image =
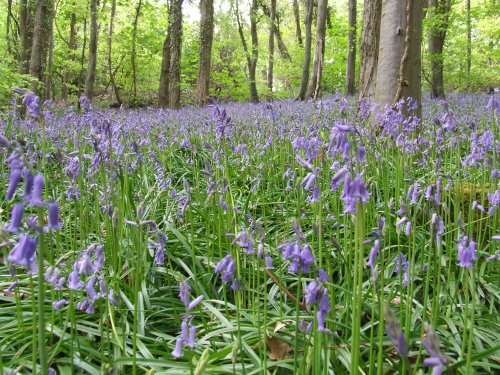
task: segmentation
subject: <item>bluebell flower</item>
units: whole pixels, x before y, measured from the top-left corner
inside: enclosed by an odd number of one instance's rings
[[[204,297],[203,295],[200,295],[189,303],[187,307],[187,311],[189,311],[193,309],[202,301],[203,301]]]
[[[21,203],[17,203],[13,208],[11,212],[11,220],[9,224],[5,226],[5,230],[6,230],[12,233],[19,233],[19,228],[23,217],[24,211],[24,205]]]
[[[92,275],[87,282],[86,287],[85,285],[85,290],[87,294],[90,301],[93,301],[99,298],[99,296],[97,292],[95,290],[95,284],[97,280],[97,277],[94,275]]]
[[[394,346],[399,355],[404,358],[408,358],[408,349],[405,338],[399,324],[396,320],[394,312],[390,309],[386,308],[385,312],[386,320],[386,332],[390,340]]]
[[[471,239],[469,242],[468,236],[463,236],[458,242],[458,252],[457,257],[459,261],[458,267],[471,268],[473,267],[473,261],[477,261],[476,250],[476,243]]]
[[[83,288],[85,284],[82,282],[81,282],[79,273],[76,270],[71,272],[68,278],[68,288],[74,290],[79,290]]]
[[[225,269],[221,277],[222,281],[226,282],[226,283],[230,281],[234,273],[235,269],[235,261],[233,260],[231,260]]]
[[[182,346],[183,342],[183,340],[182,338],[178,338],[176,341],[175,349],[172,352],[172,356],[175,358],[179,358],[183,356]]]
[[[274,267],[273,268],[272,258],[268,255],[266,255],[265,258],[265,266],[266,264],[265,268],[268,269],[273,269]]]
[[[6,197],[7,201],[12,199],[17,188],[22,178],[22,174],[21,170],[16,168],[17,169],[13,169],[10,171],[10,175],[9,182],[7,190]]]
[[[426,323],[424,326],[426,332],[426,336],[421,341],[427,352],[429,357],[424,359],[424,365],[428,367],[433,367],[432,375],[440,375],[444,371],[445,367],[448,363],[448,360],[441,354],[440,349],[440,344],[439,339],[436,333],[430,325]]]
[[[62,225],[59,221],[59,209],[58,204],[54,202],[55,203],[50,203],[48,206],[48,228],[52,230],[60,230],[62,229]]]
[[[182,301],[186,308],[188,307],[191,301],[189,294],[189,293],[191,289],[189,285],[185,282],[180,282],[179,287],[180,292],[179,293],[179,297],[181,301]]]
[[[39,101],[39,97],[35,95],[35,94],[31,92],[27,92],[24,97],[22,103],[24,105],[25,105],[30,115],[35,118],[38,118],[40,113]]]
[[[40,174],[39,174],[34,177],[33,188],[33,190],[29,204],[31,206],[43,206],[42,196],[44,184],[44,176]]]
[[[232,283],[230,287],[233,291],[237,291],[242,290],[241,278],[234,278]]]
[[[24,199],[28,201],[31,197],[32,190],[33,188],[34,178],[30,170],[26,168],[23,171],[23,175],[25,182],[24,195]]]
[[[23,235],[20,239],[17,245],[12,249],[8,255],[8,259],[11,263],[19,265],[23,267],[27,267],[32,266],[34,262],[36,249],[37,245],[37,240],[32,238],[27,235]]]
[[[52,303],[52,305],[55,310],[59,310],[66,304],[68,304],[68,301],[66,299],[63,299],[56,301]]]

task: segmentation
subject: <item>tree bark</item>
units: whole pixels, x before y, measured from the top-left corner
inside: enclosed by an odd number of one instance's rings
[[[54,95],[53,90],[53,67],[54,45],[54,28],[55,10],[55,6],[53,1],[51,5],[50,16],[50,21],[48,27],[48,43],[49,45],[48,54],[47,71],[45,83],[45,99],[53,99]]]
[[[176,109],[180,107],[180,86],[181,64],[182,31],[182,6],[183,0],[172,0],[169,10],[169,26],[171,38],[170,41],[170,61],[168,83],[168,97],[169,95],[168,104],[171,109]]]
[[[133,96],[132,100],[136,105],[137,99],[137,79],[136,56],[136,50],[137,32],[138,22],[142,5],[142,0],[139,0],[138,4],[136,8],[136,12],[133,24],[132,37],[131,65],[132,69],[133,87]]]
[[[31,6],[29,0],[20,0],[19,19],[19,37],[20,41],[19,52],[19,62],[18,69],[19,73],[25,74],[29,74],[30,57],[30,53],[32,34],[32,16],[33,10]]]
[[[471,84],[470,83],[471,63],[471,4],[470,0],[466,0],[466,34],[467,39],[466,48],[466,75],[467,85]]]
[[[12,55],[12,50],[10,34],[11,25],[12,7],[12,0],[8,0],[7,9],[6,28],[6,36],[7,48],[7,52]]]
[[[317,13],[316,36],[315,56],[314,57],[313,67],[306,95],[306,97],[316,99],[318,98],[320,94],[321,82],[325,44],[326,23],[327,5],[329,0],[319,0],[318,3]]]
[[[85,57],[85,55],[87,44],[87,18],[84,19],[83,28],[83,39],[81,51],[80,62],[80,70],[78,78],[78,94],[80,97],[81,93],[81,89],[84,88]],[[78,100],[78,106],[80,102]]]
[[[273,23],[274,33],[275,34],[279,52],[281,57],[287,61],[291,61],[291,57],[285,44],[283,40],[281,32],[279,28],[279,24],[278,19],[276,12],[275,13],[275,22]],[[269,7],[263,2],[261,0],[260,5],[262,10],[266,17],[271,18],[271,11]]]
[[[197,89],[196,93],[197,97],[197,104],[201,107],[205,106],[208,102],[210,81],[211,61],[211,55],[213,38],[214,20],[214,9],[213,0],[200,0],[200,42],[199,63],[197,81]]]
[[[44,83],[45,56],[47,55],[47,48],[49,32],[49,27],[51,22],[51,16],[52,0],[36,0],[36,7],[31,48],[31,52],[29,64],[29,74],[33,77],[32,84],[32,91],[43,98],[43,91],[41,90],[40,83]]]
[[[269,31],[268,52],[268,61],[266,81],[269,92],[268,94],[272,97],[273,85],[273,80],[274,58],[274,31],[276,16],[276,0],[271,0],[271,5],[269,21],[270,23]]]
[[[378,53],[380,33],[380,23],[382,4],[382,0],[364,0],[364,6],[363,23],[362,28],[360,46],[360,86],[359,99],[365,98],[372,101],[374,99],[376,82],[378,58]]]
[[[385,105],[395,106],[400,99],[406,99],[410,97],[417,101],[416,115],[420,115],[421,109],[421,41],[422,12],[423,8],[421,1],[399,0],[384,0],[382,4],[379,51],[377,71],[377,80],[375,94],[375,102],[381,111]],[[405,113],[408,109],[402,108]]]
[[[244,35],[239,12],[238,2],[235,3],[236,7],[235,11],[240,39],[245,52],[249,74],[249,84],[250,98],[253,103],[259,103],[259,98],[256,83],[256,68],[258,56],[258,48],[257,29],[256,22],[257,0],[252,0],[250,11],[250,22],[252,46],[252,50],[250,52]]]
[[[443,52],[445,39],[449,24],[449,18],[452,0],[429,0],[428,5],[428,14],[431,26],[429,33],[428,43],[431,66],[431,98],[444,98],[445,95],[444,90],[443,65]]]
[[[75,60],[76,40],[76,15],[73,11],[71,14],[70,27],[70,31],[68,45],[69,52],[68,56],[68,60],[71,62]],[[67,67],[64,74],[63,79],[63,86],[62,90],[61,97],[63,101],[67,101],[69,94],[69,87],[71,80],[71,68]],[[73,2],[73,6],[75,5]]]
[[[108,70],[110,78],[110,82],[116,99],[118,105],[120,106],[122,105],[122,101],[119,90],[116,83],[115,78],[115,74],[112,67],[112,42],[114,27],[114,21],[116,10],[116,0],[112,0],[110,14],[108,34],[108,49],[107,54]]]
[[[355,91],[355,75],[356,53],[356,16],[357,8],[356,10],[357,0],[349,0],[349,6],[348,21],[349,25],[348,42],[348,52],[346,72],[346,94],[350,96],[354,95]]]
[[[309,79],[309,75],[311,55],[312,34],[311,29],[313,9],[313,0],[306,0],[306,6],[305,29],[305,36],[304,57],[302,73],[300,91],[299,89],[298,100],[304,100],[306,96],[307,87]]]
[[[170,55],[170,38],[171,36],[170,31],[170,27],[168,27],[167,34],[163,44],[162,55],[162,63],[160,77],[159,93],[158,106],[161,108],[167,107],[169,104],[168,100],[169,100],[168,90],[169,84]]]
[[[303,45],[303,41],[301,29],[300,14],[300,10],[298,0],[293,0],[293,6],[295,25],[295,29],[297,41],[300,47]]]
[[[94,95],[94,87],[96,76],[97,54],[97,43],[98,33],[97,16],[97,12],[98,0],[91,0],[90,9],[90,14],[91,18],[90,27],[89,55],[87,73],[85,83],[85,89],[84,94],[87,99],[92,100]]]

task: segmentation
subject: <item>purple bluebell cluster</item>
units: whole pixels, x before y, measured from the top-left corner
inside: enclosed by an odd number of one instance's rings
[[[388,337],[398,353],[402,358],[408,358],[408,347],[403,333],[394,313],[390,308],[385,308],[386,326],[386,332]]]
[[[328,290],[325,284],[329,280],[328,276],[324,270],[320,268],[319,273],[319,277],[311,281],[307,286],[305,290],[305,301],[308,306],[316,306],[317,308],[316,319],[317,317],[317,330],[321,332],[332,333],[325,326],[325,319],[328,314],[331,310],[329,295]]]
[[[458,250],[457,257],[459,262],[458,265],[460,267],[469,268],[473,268],[473,262],[477,260],[476,249],[477,245],[475,241],[464,235],[458,240],[457,244]]]
[[[195,348],[196,331],[196,327],[192,323],[192,316],[187,314],[182,318],[181,329],[181,336],[176,340],[176,344],[174,349],[172,352],[172,356],[175,358],[179,358],[183,356],[182,346],[184,345],[191,349]],[[204,297],[202,295],[197,297],[192,301],[190,295],[191,287],[185,282],[179,282],[179,298],[183,303],[187,312],[191,311],[203,301]]]
[[[445,369],[448,362],[447,358],[441,354],[440,346],[440,342],[438,337],[431,325],[426,323],[424,327],[426,334],[426,336],[421,340],[422,344],[427,352],[428,357],[424,359],[424,365],[428,367],[433,367],[432,375],[441,375]]]
[[[104,264],[105,260],[104,247],[101,245],[92,244],[86,249],[80,252],[76,260],[72,263],[71,270],[68,275],[68,269],[55,266],[48,267],[45,272],[45,281],[55,289],[60,291],[64,290],[85,291],[85,297],[76,304],[77,309],[89,314],[94,313],[96,301],[100,299],[108,299],[112,304],[117,305],[116,294],[112,288],[107,288],[104,275]],[[62,299],[53,303],[53,307],[57,310],[63,307],[67,303],[67,299]]]
[[[408,284],[409,278],[409,274],[408,270],[409,266],[407,260],[405,256],[401,251],[394,259],[394,261],[393,261],[395,265],[394,273],[398,274],[403,273],[402,287],[406,287]]]

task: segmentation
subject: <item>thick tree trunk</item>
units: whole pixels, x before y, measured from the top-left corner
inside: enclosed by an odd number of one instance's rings
[[[429,0],[428,5],[429,12],[428,14],[431,21],[431,28],[429,32],[429,39],[428,41],[431,66],[431,98],[444,98],[443,57],[443,51],[445,39],[449,23],[449,16],[451,8],[451,4],[452,0]]]
[[[269,90],[269,94],[272,98],[273,84],[273,80],[274,58],[274,29],[276,17],[276,0],[271,0],[271,5],[269,21],[270,23],[269,33],[268,50],[268,61],[266,81],[268,90]]]
[[[110,82],[116,99],[117,100],[117,104],[121,106],[122,100],[120,94],[119,89],[116,84],[115,77],[112,66],[112,42],[114,26],[114,21],[116,10],[116,0],[112,0],[110,14],[109,26],[108,35],[108,49],[107,54],[108,70],[110,78]]]
[[[355,91],[355,75],[356,53],[356,10],[357,0],[349,0],[349,8],[348,21],[349,25],[348,42],[348,52],[346,72],[346,94],[350,96],[354,95]]]
[[[363,23],[362,27],[360,47],[360,86],[359,99],[366,98],[370,100],[374,100],[377,71],[379,42],[380,34],[380,21],[382,5],[381,0],[364,0],[364,6]]]
[[[323,64],[325,45],[326,19],[328,0],[318,0],[316,32],[316,43],[313,67],[306,95],[309,98],[317,99],[320,94],[322,72],[323,68]]]
[[[32,84],[32,91],[41,97],[42,91],[39,83],[44,83],[44,73],[46,49],[44,51],[45,43],[45,37],[48,36],[48,32],[47,27],[51,18],[48,10],[49,0],[37,0],[36,5],[31,51],[29,66],[29,74],[33,77]]]
[[[69,52],[68,57],[69,61],[74,61],[75,57],[76,43],[76,14],[71,12],[70,30],[68,46]],[[69,94],[69,87],[71,80],[71,68],[67,67],[63,77],[63,85],[61,97],[63,101],[67,101]]]
[[[295,25],[295,29],[297,41],[300,46],[304,45],[303,44],[303,41],[301,29],[300,14],[300,10],[298,0],[293,0],[293,6]]]
[[[89,53],[87,73],[85,83],[85,89],[84,94],[87,99],[92,100],[94,95],[94,86],[96,77],[97,55],[97,43],[98,33],[97,16],[97,12],[98,0],[91,0],[90,11],[91,20],[89,48]]]
[[[421,43],[422,5],[421,1],[399,0],[383,0],[382,5],[380,39],[375,96],[375,102],[378,106],[379,110],[383,110],[385,105],[393,106],[401,99],[412,98],[416,100],[418,104],[416,114],[420,115],[421,103]]]
[[[136,56],[136,50],[137,32],[138,22],[142,5],[142,0],[139,0],[138,4],[136,8],[136,12],[133,24],[132,37],[131,65],[132,69],[133,91],[133,96],[132,100],[136,105],[137,99],[137,79]]]
[[[309,79],[309,75],[311,55],[312,34],[311,29],[313,9],[313,0],[306,0],[305,35],[304,57],[302,73],[300,91],[299,89],[298,99],[304,100],[306,96],[307,87]]]
[[[213,0],[200,0],[200,13],[201,17],[200,22],[200,42],[199,63],[197,81],[197,93],[196,91],[198,105],[202,107],[207,104],[209,95],[210,74],[211,68],[211,55],[213,38],[214,20],[214,9]]]
[[[171,6],[169,10],[169,26],[171,36],[170,43],[170,61],[168,83],[168,91],[169,96],[168,103],[169,107],[175,109],[180,107],[180,93],[181,58],[182,36],[182,6],[183,0],[172,0]]]

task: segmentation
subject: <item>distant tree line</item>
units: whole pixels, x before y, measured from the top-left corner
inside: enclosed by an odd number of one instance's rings
[[[205,106],[211,96],[219,96],[223,87],[241,93],[243,84],[247,86],[247,97],[253,102],[283,96],[282,91],[299,100],[316,99],[324,93],[342,87],[346,94],[369,99],[380,106],[395,105],[400,99],[412,97],[420,102],[423,82],[434,98],[444,97],[446,88],[445,53],[447,39],[452,31],[455,44],[459,34],[465,34],[461,64],[461,77],[450,75],[450,80],[461,81],[461,88],[473,87],[475,78],[471,76],[474,36],[482,41],[480,53],[486,56],[485,77],[499,67],[499,25],[491,25],[494,30],[489,34],[475,25],[500,15],[494,0],[444,0],[345,0],[345,4],[323,0],[292,0],[283,4],[275,0],[202,0],[189,7],[199,10],[199,21],[186,20],[183,0],[160,2],[156,0],[7,0],[4,21],[5,41],[0,46],[6,57],[0,66],[12,82],[27,82],[18,78],[29,76],[29,88],[44,99],[66,101],[81,95],[95,101],[96,93],[117,103],[134,106],[147,102],[141,95],[145,87],[144,75],[151,77],[146,89],[152,93],[156,81],[156,106],[175,108],[181,107],[183,90],[190,92],[190,101]],[[340,64],[334,59],[324,60],[326,55],[339,48],[340,40],[346,40]],[[463,23],[457,22],[457,8],[464,10]],[[336,71],[336,87],[331,87],[332,65]],[[259,43],[264,37],[268,44]],[[342,86],[339,76],[343,70]]]

